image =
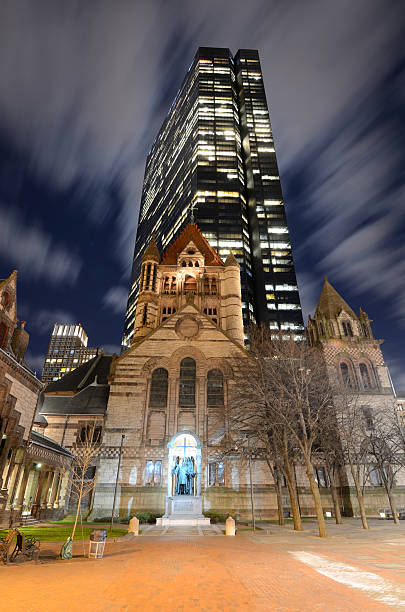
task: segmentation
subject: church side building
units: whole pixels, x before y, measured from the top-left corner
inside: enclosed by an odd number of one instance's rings
[[[25,359],[25,355],[29,340],[29,335],[25,329],[25,321],[17,328],[17,273],[15,269],[9,277],[0,280],[0,527],[8,527],[14,524],[20,524],[24,516],[32,514],[37,517],[55,518],[58,512],[63,510],[63,493],[66,488],[65,468],[71,463],[71,456],[66,450],[45,436],[32,430],[42,385]]]
[[[365,431],[373,429],[373,419],[376,414],[393,414],[396,398],[389,372],[380,347],[383,341],[374,338],[371,326],[372,321],[362,309],[356,314],[325,277],[324,284],[314,316],[309,316],[308,325],[308,339],[311,345],[319,347],[323,354],[331,382],[341,384],[355,400],[363,414]],[[380,509],[388,506],[387,496],[378,470],[374,469],[371,460],[366,477],[364,492],[367,513],[377,515]],[[346,470],[341,476],[342,503],[347,514],[358,513],[358,506],[350,471]],[[405,474],[400,470],[395,477],[394,494],[398,508],[405,506]]]

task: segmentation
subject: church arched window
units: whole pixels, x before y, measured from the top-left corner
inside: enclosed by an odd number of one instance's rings
[[[146,326],[145,325],[147,324],[148,316],[148,306],[149,305],[145,304],[143,314],[142,325]]]
[[[181,361],[180,368],[180,377],[179,400],[179,406],[184,407],[194,407],[195,405],[196,372],[196,363],[194,359],[190,358],[185,358]]]
[[[186,276],[184,284],[184,292],[195,293],[196,293],[197,289],[197,284],[196,279],[192,276]]]
[[[171,294],[175,294],[176,292],[176,278],[174,277],[172,277],[171,281],[171,285],[170,292]]]
[[[158,368],[153,371],[151,379],[151,386],[149,402],[149,407],[156,407],[165,408],[167,404],[168,386],[168,371],[163,368]]]
[[[217,369],[213,369],[208,372],[207,379],[207,403],[208,407],[224,405],[224,382],[223,375],[221,371]]]
[[[340,370],[344,386],[349,387],[349,388],[353,386],[348,364],[344,362],[340,362]]]
[[[372,387],[371,380],[368,367],[365,363],[360,363],[359,367],[361,376],[362,384],[364,389],[367,389]]]

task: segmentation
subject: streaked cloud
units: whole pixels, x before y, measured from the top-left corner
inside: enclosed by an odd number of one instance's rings
[[[55,284],[62,282],[72,285],[77,281],[82,265],[80,258],[69,249],[66,245],[60,244],[55,240],[32,219],[24,216],[18,211],[3,204],[0,207],[0,253],[11,267],[17,267],[21,272],[29,274],[32,279],[44,279]]]
[[[104,307],[111,309],[114,313],[119,314],[124,314],[127,303],[128,297],[128,288],[125,286],[115,286],[110,288],[103,298],[103,303]]]
[[[42,333],[49,332],[50,333],[55,323],[70,325],[79,323],[71,312],[60,310],[43,309],[31,315],[29,322],[29,326],[33,328],[38,332]]]

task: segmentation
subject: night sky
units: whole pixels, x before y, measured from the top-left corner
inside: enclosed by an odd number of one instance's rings
[[[0,5],[0,278],[7,277],[14,267],[19,270],[18,291],[19,318],[26,319],[31,337],[27,360],[40,373],[53,323],[81,322],[89,337],[89,346],[103,346],[105,350],[119,352],[146,155],[199,45],[229,47],[234,54],[240,48],[259,49],[274,134],[304,314],[313,313],[325,274],[356,312],[361,305],[374,321],[374,336],[385,339],[383,350],[397,388],[405,389],[405,82],[405,3],[387,0],[253,1],[190,0],[77,2],[1,0]]]

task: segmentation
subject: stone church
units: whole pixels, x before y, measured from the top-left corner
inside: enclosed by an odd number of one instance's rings
[[[110,377],[110,389],[103,441],[108,453],[99,466],[93,511],[96,516],[108,515],[112,505],[113,486],[117,469],[117,453],[122,433],[126,435],[122,463],[120,509],[129,514],[139,508],[165,510],[165,499],[176,492],[172,470],[187,457],[192,459],[194,473],[193,484],[195,496],[200,497],[204,491],[204,510],[229,506],[229,501],[221,500],[225,489],[231,489],[236,475],[222,462],[217,460],[215,450],[217,439],[223,432],[211,418],[210,408],[226,402],[233,380],[232,363],[235,358],[245,354],[241,304],[240,271],[236,259],[230,254],[224,263],[211,247],[195,225],[190,224],[161,256],[153,239],[145,251],[141,269],[139,298],[136,311],[134,336],[131,348],[113,361]]]
[[[248,518],[250,514],[250,480],[248,467],[236,459],[222,459],[219,451],[226,424],[218,421],[219,410],[237,390],[235,383],[235,362],[248,356],[244,346],[239,265],[231,253],[223,263],[194,224],[189,224],[161,255],[153,238],[143,256],[132,346],[119,356],[101,354],[45,388],[40,413],[46,420],[46,434],[68,449],[80,440],[81,432],[91,424],[102,434],[102,445],[94,467],[97,486],[88,502],[92,517],[111,517],[122,437],[124,435],[118,484],[116,508],[122,518],[143,510],[150,510],[161,514],[167,522],[177,514],[191,512],[203,524],[202,512],[230,513],[237,518]],[[331,377],[338,377],[362,394],[365,406],[392,405],[395,399],[387,368],[380,349],[380,341],[373,338],[369,319],[362,310],[357,316],[326,279],[314,317],[309,317],[308,340],[323,351]],[[256,459],[252,470],[256,512],[257,518],[270,518],[278,515],[275,485],[266,462]],[[313,503],[304,469],[296,466],[296,483],[303,515],[313,514]],[[367,487],[366,505],[373,515],[388,503],[380,482],[375,481]],[[343,474],[340,483],[342,509],[347,515],[356,512],[356,501],[349,475]],[[315,467],[324,510],[332,511],[333,506],[322,465]],[[189,508],[176,508],[174,496],[181,486],[192,488],[193,497],[186,496]],[[283,486],[283,507],[289,508],[288,490]],[[402,487],[396,488],[396,494],[403,495]],[[182,465],[184,479],[179,480]]]

